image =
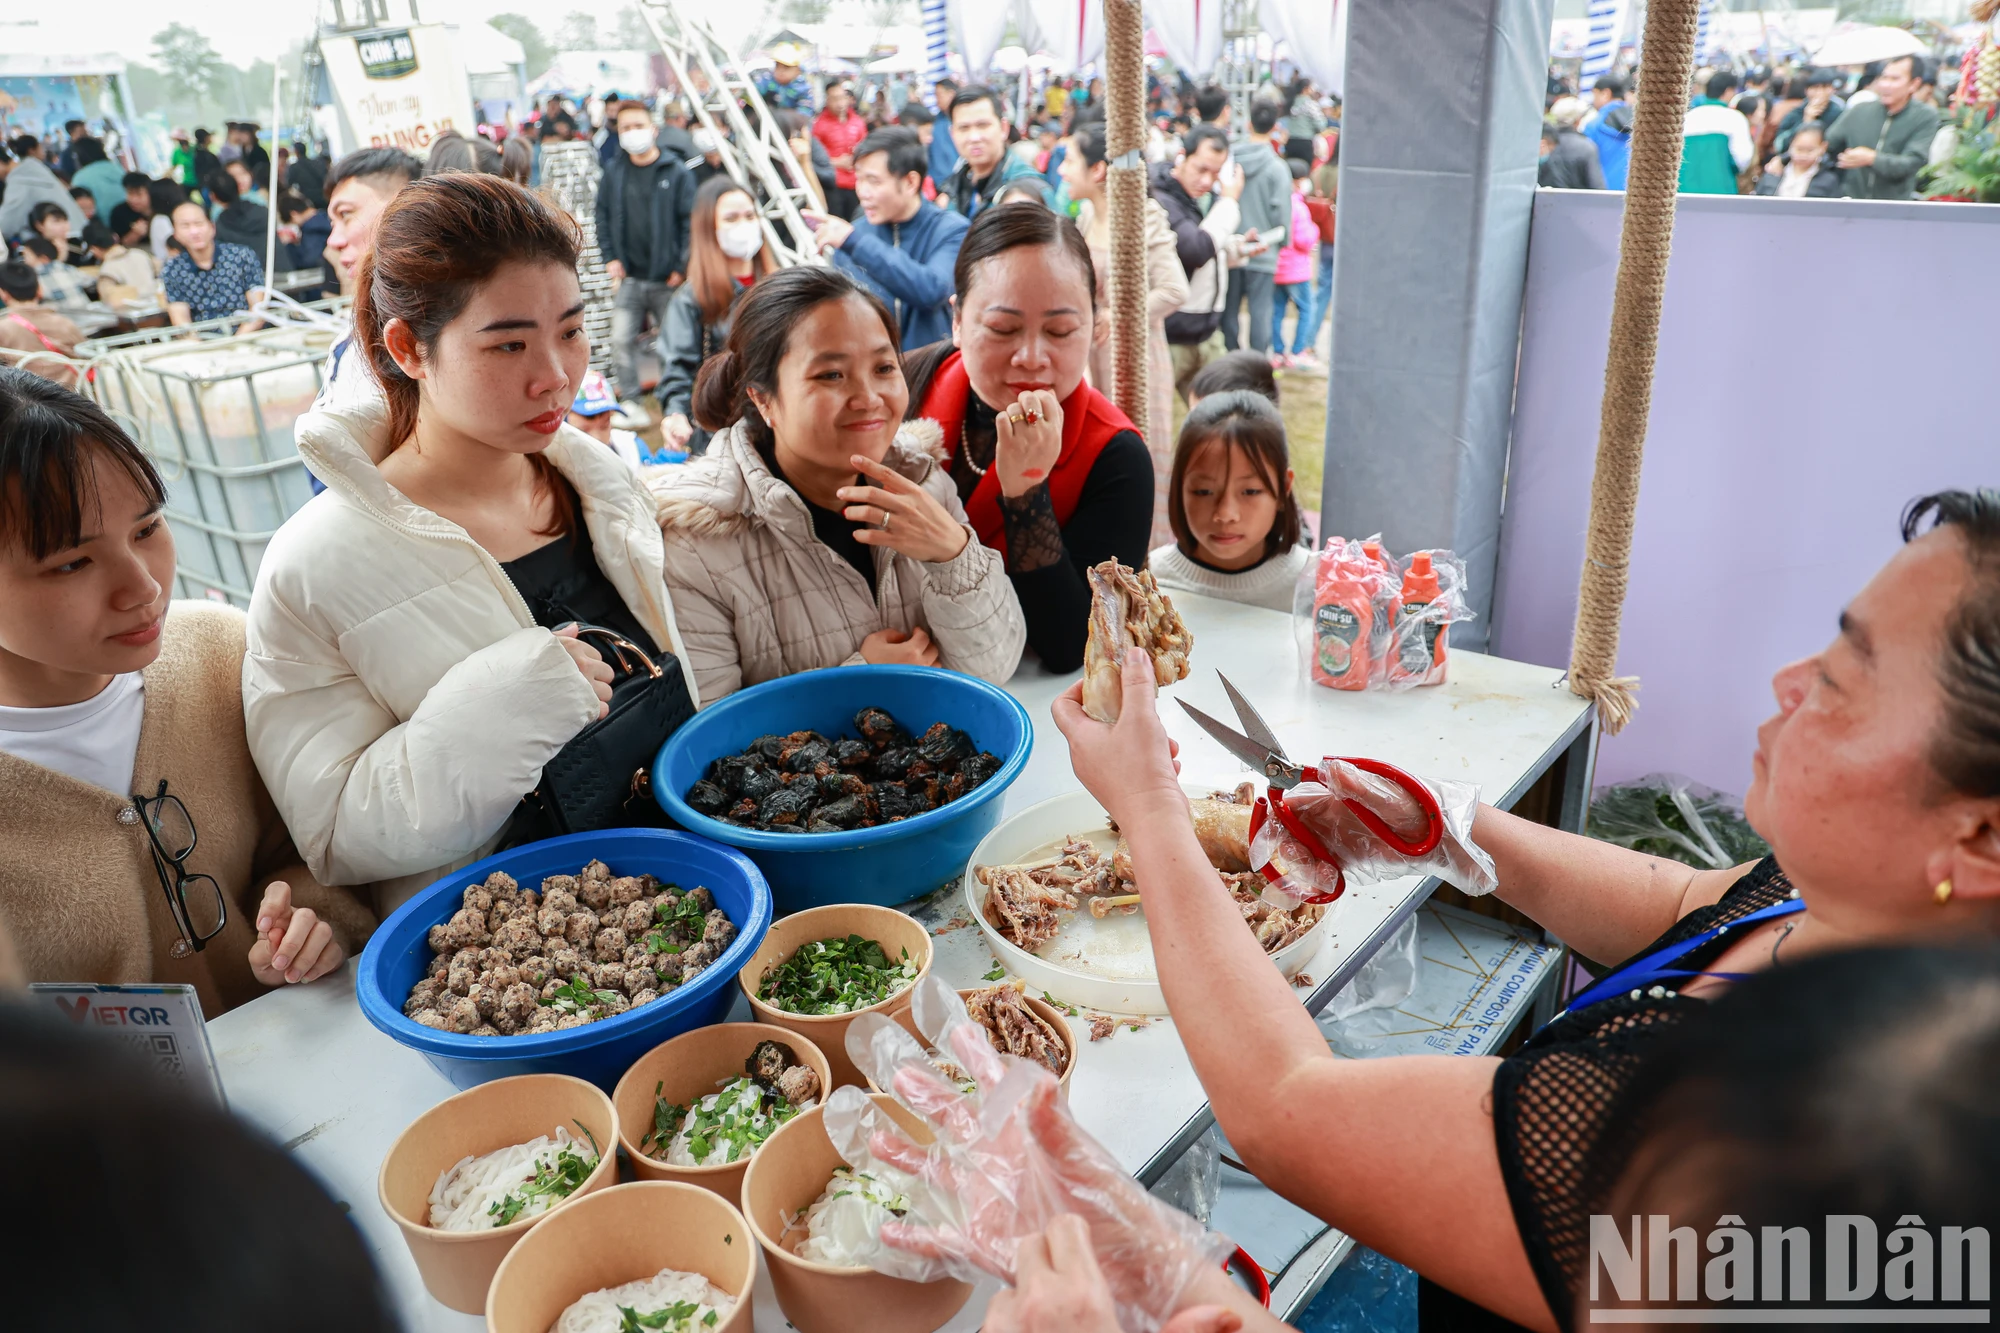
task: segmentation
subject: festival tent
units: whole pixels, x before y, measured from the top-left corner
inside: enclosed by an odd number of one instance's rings
[[[1928,55],[1929,47],[1923,40],[1907,30],[1883,26],[1842,25],[1813,51],[1815,63],[1822,66],[1854,66],[1911,55]]]
[[[134,160],[125,164],[154,174],[165,169],[172,149],[163,132],[134,134],[137,123],[130,102],[125,59],[111,52],[83,53],[59,50],[33,24],[11,32],[0,52],[0,121],[9,136],[25,133],[39,137],[60,132],[65,120],[80,119],[113,125]]]

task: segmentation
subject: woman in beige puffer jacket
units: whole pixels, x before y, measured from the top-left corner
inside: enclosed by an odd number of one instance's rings
[[[834,269],[794,269],[759,281],[737,310],[727,349],[705,365],[694,405],[704,427],[719,430],[704,458],[650,475],[665,543],[665,573],[694,682],[703,705],[746,686],[800,671],[871,661],[922,661],[1004,683],[1018,666],[1026,640],[1025,620],[1001,558],[972,533],[952,482],[935,460],[938,428],[926,420],[898,426],[907,394],[893,353],[878,372],[861,340],[880,340],[890,320],[876,300]],[[839,541],[854,532],[855,560],[872,560],[873,589],[858,567],[818,535],[806,496],[822,492],[847,467],[846,448],[880,460],[876,468],[901,480],[859,478],[820,500],[820,525]],[[822,385],[822,356],[849,356],[836,387]],[[936,559],[917,559],[897,546],[940,552]],[[848,417],[867,423],[848,432]],[[810,357],[811,376],[796,369]]]

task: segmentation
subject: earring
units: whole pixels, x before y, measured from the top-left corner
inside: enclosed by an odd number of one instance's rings
[[[1949,877],[1936,884],[1934,891],[1934,899],[1937,905],[1943,906],[1949,903],[1953,894],[1953,883]]]

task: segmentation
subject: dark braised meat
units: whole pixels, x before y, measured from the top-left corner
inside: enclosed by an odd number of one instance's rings
[[[788,1045],[774,1041],[764,1041],[757,1044],[746,1063],[746,1074],[763,1082],[775,1084],[786,1068],[798,1063],[796,1055]]]
[[[853,724],[862,737],[829,737],[809,731],[759,736],[744,752],[712,761],[704,778],[688,789],[687,800],[698,811],[737,825],[770,832],[825,833],[849,831],[902,820],[957,800],[992,779],[1003,767],[1000,758],[978,750],[969,734],[942,721],[931,724],[919,740],[883,709],[867,708],[856,714]]]

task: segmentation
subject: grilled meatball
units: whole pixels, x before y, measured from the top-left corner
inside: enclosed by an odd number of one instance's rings
[[[607,962],[622,959],[623,952],[627,944],[627,937],[622,929],[611,927],[599,931],[595,938],[595,955],[598,960]]]
[[[659,998],[659,992],[648,989],[643,989],[632,994],[629,1005],[634,1008],[650,1003]]]
[[[632,966],[628,964],[624,973],[624,985],[628,995],[636,996],[639,992],[649,990],[656,993],[660,984],[658,976],[652,967],[645,965]]]
[[[451,1021],[443,1014],[433,1009],[425,1009],[410,1015],[413,1020],[421,1025],[441,1031],[453,1031]]]
[[[585,909],[578,909],[570,914],[561,932],[571,945],[581,951],[587,949],[591,940],[595,937],[602,923],[597,913]]]
[[[481,885],[466,887],[462,896],[462,908],[472,910],[483,916],[493,905],[493,895]]]
[[[538,1005],[525,1030],[531,1035],[539,1035],[557,1030],[561,1015],[551,1007]]]
[[[529,1026],[539,1008],[536,991],[533,987],[524,983],[517,983],[508,987],[501,993],[499,1010],[519,1026]]]
[[[630,937],[635,937],[649,928],[653,921],[653,909],[651,903],[641,902],[633,902],[625,907],[621,916],[617,921]]]
[[[539,953],[542,945],[542,936],[534,922],[517,917],[506,922],[493,936],[494,946],[506,950],[513,958],[524,959]]]
[[[644,887],[641,880],[634,876],[612,878],[610,882],[610,905],[621,909],[634,903],[642,896]]]
[[[468,1034],[478,1027],[482,1021],[475,1003],[469,998],[461,997],[444,1013],[449,1025],[448,1030],[463,1034]]]
[[[621,991],[625,989],[625,965],[618,961],[603,961],[594,964],[589,968],[592,988]]]
[[[816,1072],[809,1065],[795,1064],[784,1069],[777,1078],[776,1086],[787,1102],[796,1107],[817,1098],[821,1091],[820,1081]]]

